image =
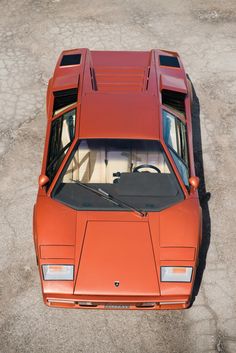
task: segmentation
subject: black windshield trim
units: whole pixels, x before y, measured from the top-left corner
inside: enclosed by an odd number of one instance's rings
[[[123,212],[128,212],[132,213],[132,211],[130,209],[126,208],[118,207],[120,208],[99,208],[99,209],[95,207],[85,208],[77,208],[73,205],[65,201],[57,199],[58,198],[53,198],[54,201],[62,204],[76,211],[81,212]],[[143,212],[152,213],[161,212],[174,206],[186,200],[185,199],[184,197],[183,200],[176,200],[176,202],[171,202],[171,204],[168,204],[164,207],[160,209],[154,209],[156,210],[150,209],[149,209],[146,211]]]
[[[146,216],[146,213],[130,204],[119,199],[113,195],[104,191],[103,189],[99,188],[98,189],[90,186],[79,181],[76,181],[72,179],[73,182],[78,185],[92,192],[98,196],[103,198],[109,202],[110,202],[119,206],[122,208],[126,207],[130,210],[136,213],[140,216],[142,217]]]

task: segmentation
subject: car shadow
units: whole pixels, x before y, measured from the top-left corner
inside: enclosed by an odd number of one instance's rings
[[[205,184],[204,171],[204,166],[202,152],[201,128],[200,123],[200,104],[193,85],[189,77],[188,77],[191,83],[193,95],[192,116],[193,140],[193,144],[195,165],[196,175],[200,178],[199,193],[200,202],[202,209],[202,243],[199,254],[199,263],[196,274],[191,303],[190,307],[195,300],[195,299],[198,294],[201,284],[204,271],[205,270],[207,254],[210,243],[211,233],[211,222],[209,209],[208,204],[211,196],[210,192],[207,192]]]

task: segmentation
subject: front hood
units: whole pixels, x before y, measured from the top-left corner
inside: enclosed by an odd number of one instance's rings
[[[100,295],[137,295],[141,296],[150,295],[159,295],[159,289],[155,262],[149,226],[148,222],[136,221],[116,222],[118,221],[88,221],[84,238],[77,278],[75,290],[75,294]]]
[[[47,197],[42,197],[37,203],[35,221],[35,231],[38,241],[38,251],[41,263],[53,263],[74,264],[75,274],[74,283],[43,281],[44,292],[65,293],[87,295],[118,295],[126,296],[130,295],[143,296],[182,294],[190,293],[190,284],[180,284],[176,285],[160,282],[160,266],[195,266],[201,231],[201,210],[197,199],[188,199],[174,206],[160,212],[149,212],[147,217],[139,217],[133,212],[122,211],[98,212],[94,211],[86,212],[73,210]],[[120,283],[117,287],[114,282]]]
[[[192,285],[182,283],[177,285],[160,282],[160,266],[195,266],[199,244],[201,225],[201,213],[197,199],[189,199],[160,212],[150,212],[147,217],[141,218],[132,212],[77,212],[76,263],[75,295],[125,295],[148,296],[170,294],[189,294]],[[116,288],[115,282],[120,282]]]

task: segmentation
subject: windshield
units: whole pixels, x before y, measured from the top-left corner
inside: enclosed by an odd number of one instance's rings
[[[123,210],[128,208],[110,202],[87,188],[84,188],[80,183],[87,185],[97,190],[101,189],[110,195],[126,203],[143,211],[158,211],[178,202],[184,199],[183,193],[169,162],[161,145],[158,141],[142,140],[128,140],[89,139],[85,140],[80,140],[70,157],[61,175],[53,192],[52,197],[78,210]]]

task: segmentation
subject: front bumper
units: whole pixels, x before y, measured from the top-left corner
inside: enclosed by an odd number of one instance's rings
[[[59,296],[54,294],[50,295],[46,294],[48,295],[44,295],[44,302],[47,306],[52,307],[64,308],[83,309],[93,309],[116,310],[170,310],[185,309],[190,306],[190,297],[182,296],[183,297],[178,296],[174,297],[174,296],[169,297],[164,296],[154,297],[117,297],[113,298],[109,297],[105,297],[101,298],[101,296],[97,297],[93,296],[94,297],[75,296],[67,295]]]

